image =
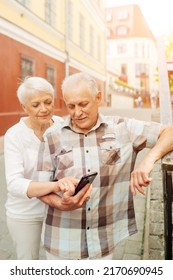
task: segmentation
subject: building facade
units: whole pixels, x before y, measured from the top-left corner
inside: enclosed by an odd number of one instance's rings
[[[157,89],[156,88],[154,77],[156,72],[157,62],[157,48],[155,39],[146,22],[140,9],[138,5],[128,5],[124,6],[112,7],[106,9],[107,35],[107,59],[109,64],[110,60],[115,66],[120,75],[118,80],[130,85],[135,91],[136,98],[141,97],[145,106],[150,106],[150,94]]]
[[[104,92],[106,80],[106,59],[105,14],[104,0],[60,0],[0,0],[0,27],[1,31],[0,38],[0,54],[1,66],[0,70],[1,78],[0,90],[1,94],[0,111],[0,135],[3,135],[8,128],[19,120],[24,113],[16,97],[16,90],[23,79],[27,76],[40,76],[47,79],[55,88],[55,114],[62,115],[67,114],[62,97],[61,90],[61,82],[67,76],[80,71],[85,71],[94,76],[98,83],[100,89]]]

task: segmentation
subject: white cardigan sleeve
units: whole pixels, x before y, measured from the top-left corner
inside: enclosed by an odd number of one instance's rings
[[[20,138],[15,135],[18,133],[12,133],[10,130],[5,134],[4,139],[4,153],[5,167],[5,171],[7,186],[8,191],[11,195],[19,197],[24,197],[29,199],[27,196],[27,190],[29,185],[32,180],[24,178],[24,164],[23,155],[25,151],[24,146]]]

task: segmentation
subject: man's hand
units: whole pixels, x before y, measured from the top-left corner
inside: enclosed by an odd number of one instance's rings
[[[130,188],[132,195],[136,195],[136,188],[141,194],[145,195],[145,193],[142,187],[147,187],[150,183],[152,180],[151,176],[150,178],[150,173],[152,170],[154,166],[154,164],[149,162],[143,161],[138,167],[134,169],[135,170],[131,173],[130,184]]]
[[[70,190],[69,191],[67,190],[62,197],[61,197],[56,194],[52,193],[50,194],[39,198],[41,201],[47,204],[52,207],[56,208],[62,211],[69,211],[81,208],[85,205],[86,201],[90,198],[90,194],[92,189],[92,185],[87,184],[85,187],[74,196],[72,194]]]
[[[153,169],[155,162],[157,161],[170,152],[173,151],[173,140],[172,142],[173,136],[173,126],[162,126],[160,132],[158,140],[154,147],[153,147],[145,157],[137,168],[131,173],[130,186],[131,191],[134,196],[136,193],[136,188],[140,193],[145,194],[142,188],[143,187],[147,187],[151,181],[150,174]]]

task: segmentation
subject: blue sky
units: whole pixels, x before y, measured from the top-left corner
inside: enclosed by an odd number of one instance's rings
[[[164,34],[169,32],[169,30],[173,30],[173,10],[172,5],[173,7],[173,1],[171,0],[105,0],[106,5],[107,7],[114,6],[118,6],[132,4],[138,4],[150,28],[153,33],[156,37]]]

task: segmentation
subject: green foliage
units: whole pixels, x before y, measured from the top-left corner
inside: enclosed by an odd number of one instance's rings
[[[169,79],[170,91],[173,95],[173,75],[172,73],[169,77]]]
[[[165,53],[167,61],[169,60],[173,60],[173,34],[172,34],[165,40],[167,40],[166,43]],[[173,94],[173,74],[170,74],[169,77],[170,93]],[[157,66],[155,77],[154,75],[154,79],[157,84],[158,82],[159,84],[158,68]]]
[[[173,58],[173,34],[171,34],[168,38],[167,36],[166,51],[166,57],[168,60],[172,60]]]

